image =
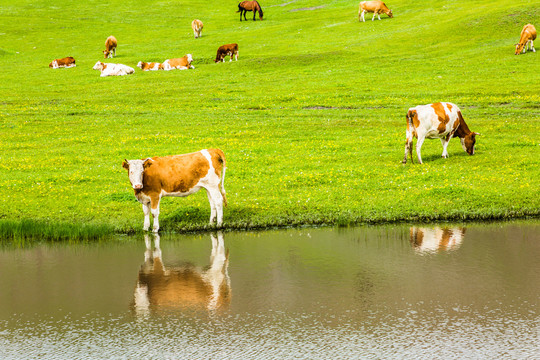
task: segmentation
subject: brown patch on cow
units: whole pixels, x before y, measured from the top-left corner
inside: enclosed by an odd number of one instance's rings
[[[420,122],[418,118],[417,111],[415,110],[409,110],[407,115],[408,119],[411,119],[414,127],[417,128],[420,126]]]
[[[435,103],[430,106],[434,109],[436,115],[437,115],[439,122],[438,130],[440,134],[444,133],[446,130],[446,126],[450,120],[449,116],[445,113],[444,106],[439,102],[440,103]]]
[[[187,56],[185,56],[181,58],[169,59],[168,61],[170,66],[174,68],[181,67],[189,67],[190,64],[188,60]]]
[[[102,63],[102,70],[101,71],[105,70],[107,68],[107,64],[106,63]]]
[[[423,242],[424,234],[422,230],[418,228],[411,227],[410,230],[410,242],[415,246],[421,246]]]
[[[449,103],[446,104],[449,111],[451,112],[452,108],[452,105]]]

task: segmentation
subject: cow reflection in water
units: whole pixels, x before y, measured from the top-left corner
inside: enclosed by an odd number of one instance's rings
[[[420,253],[429,253],[449,251],[458,249],[462,243],[466,229],[461,227],[449,228],[443,228],[437,227],[433,228],[415,227],[414,226],[410,228],[410,242],[415,250]]]
[[[231,294],[230,281],[228,274],[228,250],[226,253],[222,232],[218,232],[217,235],[211,234],[212,248],[210,259],[210,265],[205,269],[189,264],[172,267],[165,266],[162,261],[162,253],[160,247],[160,235],[154,235],[154,247],[153,251],[150,235],[145,235],[146,248],[145,255],[145,260],[140,270],[134,296],[134,309],[137,315],[144,315],[154,312],[183,309],[204,309],[212,312],[226,309],[230,303]]]

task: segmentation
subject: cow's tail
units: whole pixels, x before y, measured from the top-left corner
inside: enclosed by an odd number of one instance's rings
[[[220,188],[219,187],[220,193],[221,193],[223,198],[224,206],[227,206],[226,192],[224,186],[225,175],[227,167],[226,166],[226,161],[224,153],[220,150],[218,152],[219,160],[222,164],[222,171],[221,175]]]
[[[415,110],[409,110],[406,117],[407,119],[407,133],[406,146],[408,146],[409,153],[411,158],[411,163],[414,163],[413,156],[413,139],[416,133],[416,129],[414,126],[413,118],[418,115],[417,114]],[[405,154],[405,160],[406,162],[406,158],[407,154]]]

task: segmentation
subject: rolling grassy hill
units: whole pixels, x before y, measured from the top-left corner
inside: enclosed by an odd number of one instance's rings
[[[190,152],[218,146],[227,154],[228,170],[225,182],[230,206],[225,211],[226,228],[239,228],[310,224],[337,224],[405,220],[485,219],[536,216],[540,213],[540,145],[539,141],[540,109],[539,54],[514,55],[514,46],[525,23],[540,25],[540,1],[387,1],[395,17],[380,16],[383,20],[358,23],[358,2],[342,1],[292,0],[260,1],[266,20],[240,22],[236,1],[203,2],[191,1],[82,2],[5,0],[0,5],[0,134],[0,219],[7,233],[24,222],[37,230],[44,224],[61,229],[63,224],[82,224],[123,232],[142,228],[142,210],[133,195],[121,160]],[[422,152],[425,165],[402,165],[405,135],[405,115],[409,106],[446,100],[459,105],[470,128],[480,133],[475,156],[467,156],[456,139],[449,146],[450,159],[442,159],[440,141],[425,141]],[[103,58],[104,40],[112,33],[118,40],[117,57],[110,61],[135,67],[138,61],[160,61],[192,53],[194,71],[140,72],[130,76],[102,78],[91,67]],[[164,198],[160,218],[163,231],[205,229],[210,212],[206,195],[201,192],[184,199]],[[220,44],[239,43],[239,62],[214,64],[215,53]],[[52,70],[46,67],[51,60],[66,56],[76,57],[76,68]],[[202,37],[194,40],[190,24],[195,17],[204,21]]]

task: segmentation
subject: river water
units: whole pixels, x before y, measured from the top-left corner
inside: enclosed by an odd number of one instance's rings
[[[404,225],[348,228],[312,228],[255,232],[231,232],[206,234],[118,237],[91,243],[45,243],[28,246],[3,245],[0,249],[0,359],[233,359],[237,358],[284,359],[418,358],[437,359],[490,358],[529,359],[540,358],[540,224],[536,222],[410,226]]]

